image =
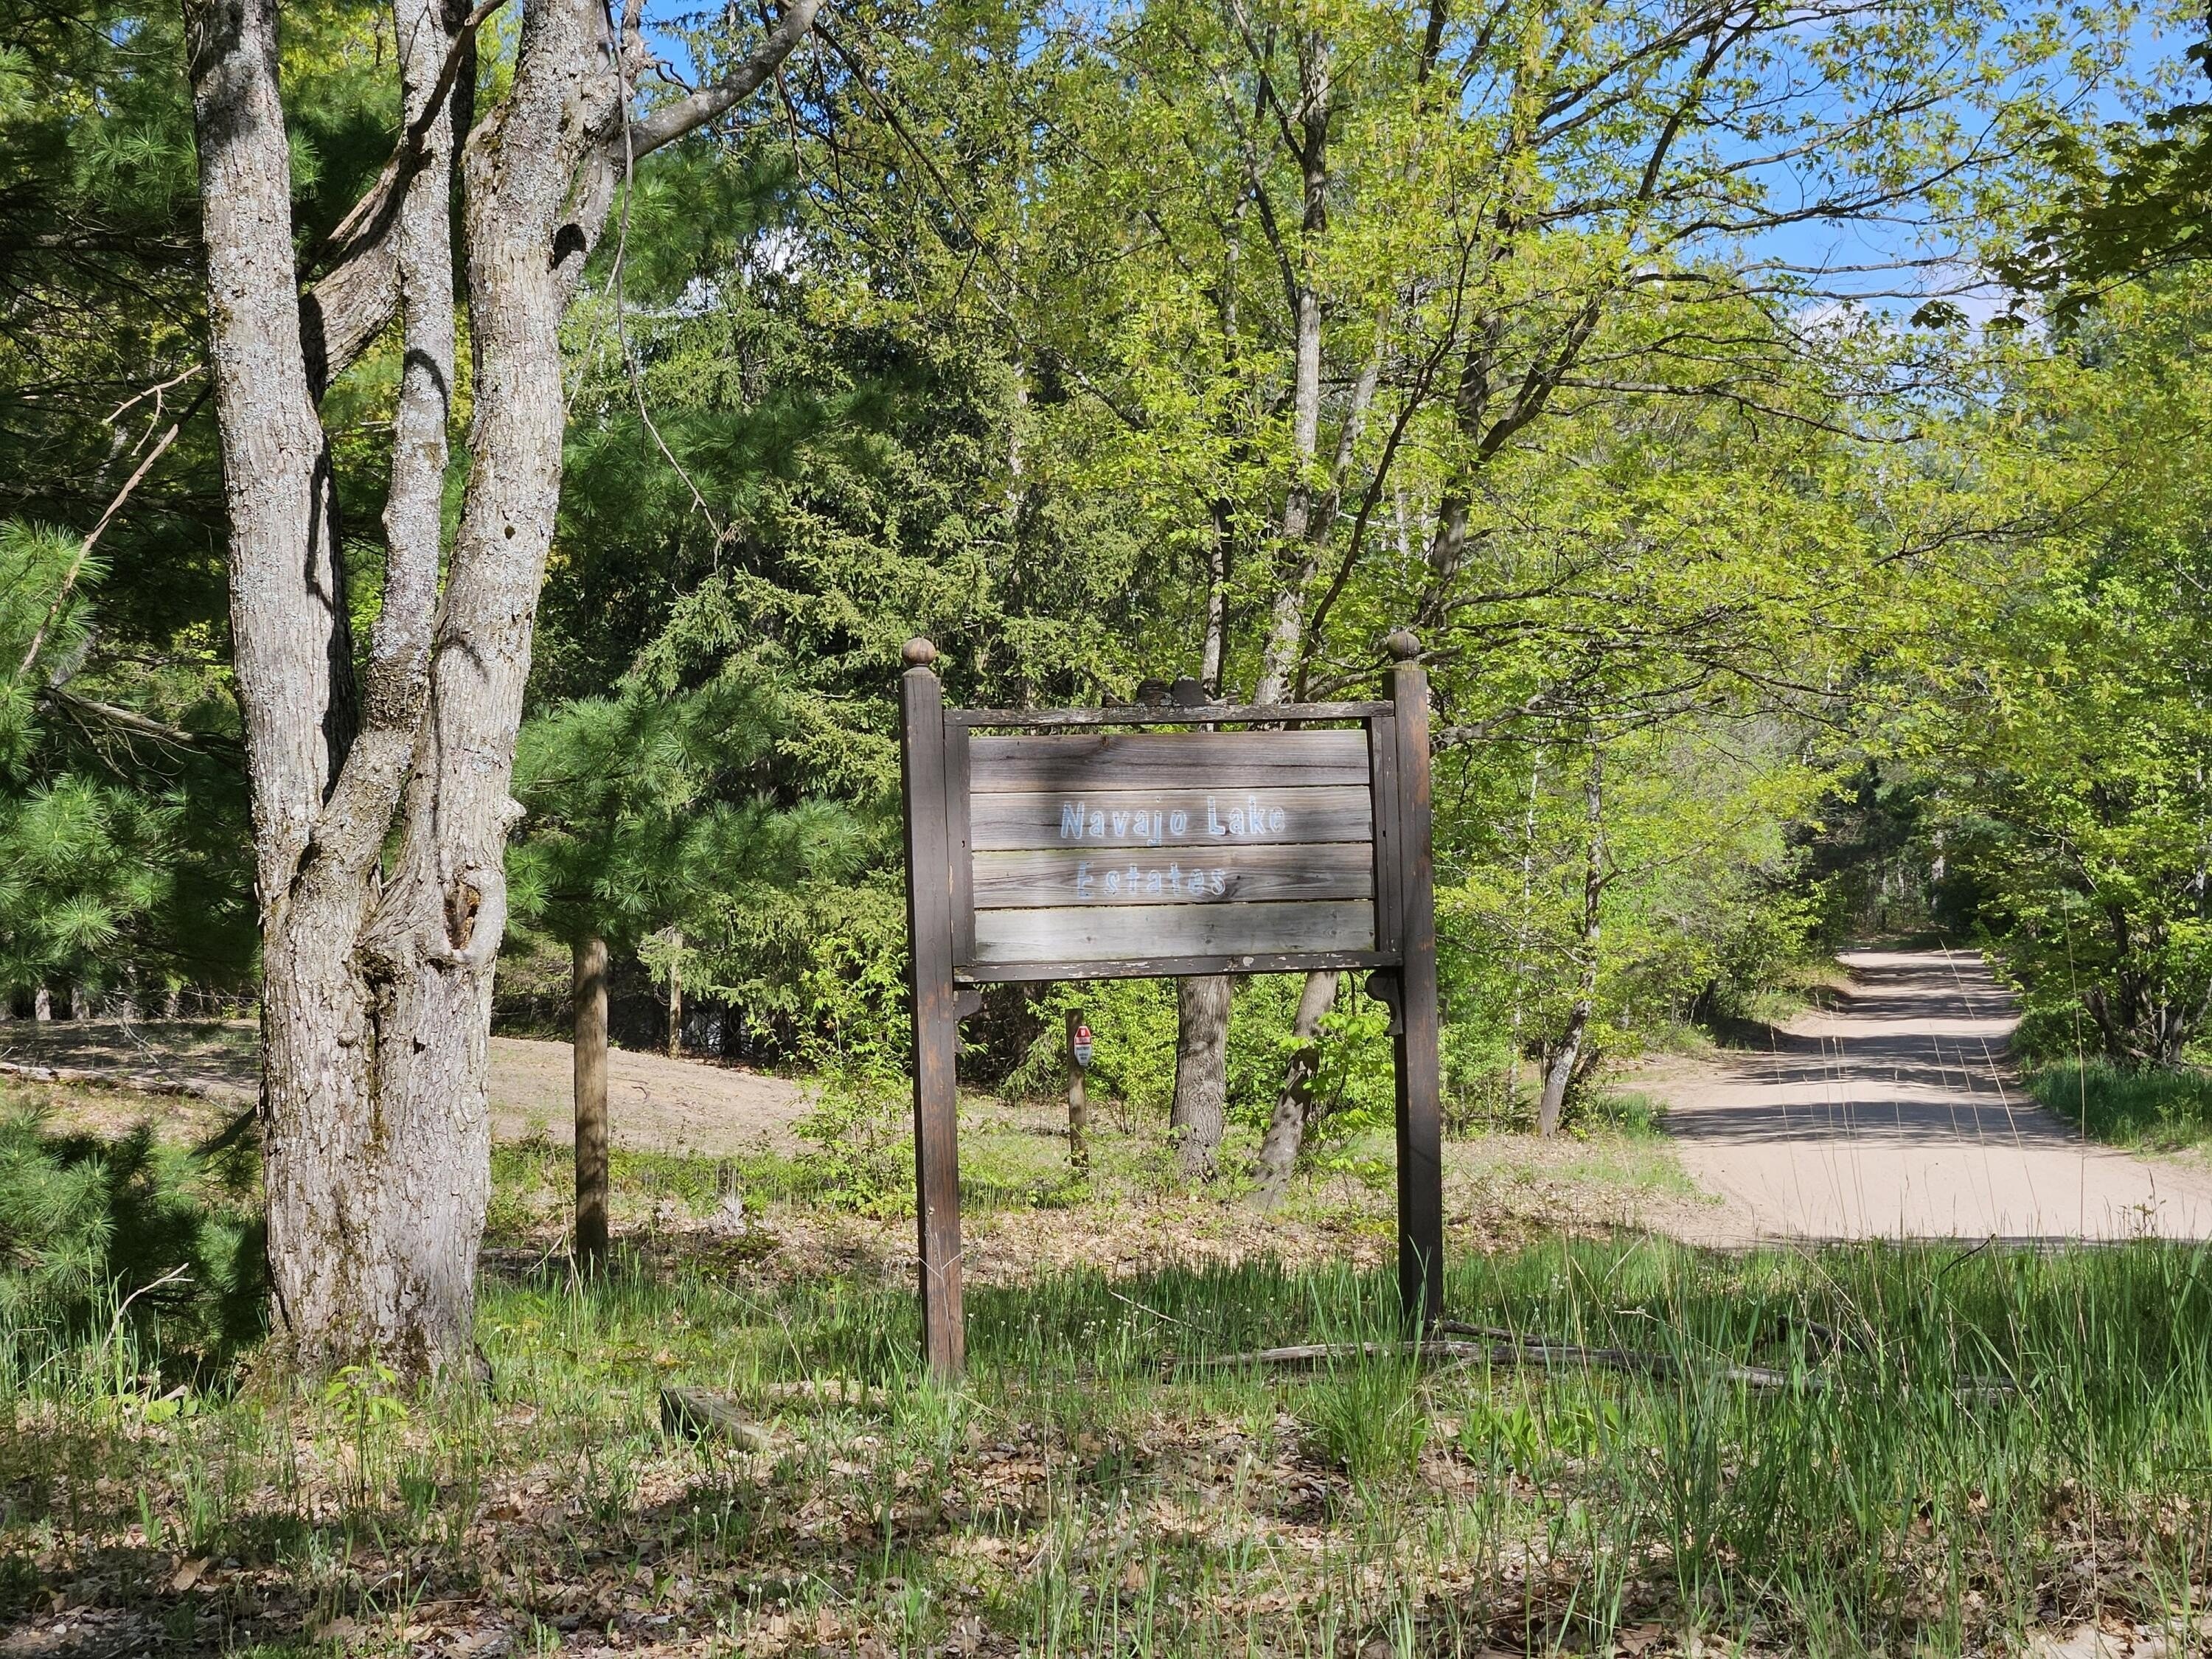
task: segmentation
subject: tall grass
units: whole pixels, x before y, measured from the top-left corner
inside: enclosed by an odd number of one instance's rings
[[[2039,1101],[2069,1123],[2083,1127],[2091,1139],[2151,1150],[2176,1151],[2200,1148],[2212,1142],[2212,1074],[2193,1068],[2124,1068],[2100,1060],[2056,1063],[2038,1070],[2030,1079],[2030,1089]]]
[[[909,1288],[857,1271],[775,1277],[711,1259],[577,1285],[550,1267],[486,1277],[479,1327],[495,1388],[404,1395],[371,1370],[306,1391],[194,1392],[167,1421],[104,1407],[57,1364],[16,1370],[0,1422],[0,1622],[121,1563],[114,1597],[188,1650],[204,1603],[170,1586],[179,1558],[240,1564],[262,1634],[292,1639],[341,1618],[368,1651],[392,1650],[429,1619],[507,1631],[514,1651],[551,1651],[580,1629],[702,1653],[849,1650],[1146,1655],[1597,1651],[1637,1625],[1788,1655],[1960,1654],[2017,1650],[2030,1630],[2111,1616],[2163,1630],[2197,1629],[2212,1570],[2212,1255],[2154,1240],[2055,1253],[1871,1245],[1717,1256],[1652,1239],[1568,1240],[1452,1263],[1446,1300],[1455,1319],[1550,1343],[1557,1364],[1417,1364],[1394,1346],[1401,1330],[1387,1275],[1256,1261],[1117,1277],[1086,1270],[969,1290],[969,1381],[948,1389],[922,1371]],[[672,1381],[729,1391],[769,1430],[765,1453],[665,1434],[657,1391]],[[1310,1369],[1248,1364],[1252,1351],[1291,1342],[1338,1345]],[[51,1348],[84,1355],[100,1341],[98,1311]],[[136,1334],[149,1366],[167,1326]]]
[[[971,1388],[947,1395],[920,1374],[910,1299],[898,1286],[797,1285],[750,1311],[744,1341],[726,1351],[719,1380],[758,1398],[794,1377],[865,1379],[890,1425],[860,1488],[888,1491],[919,1474],[928,1502],[957,1489],[976,1438],[1039,1432],[1076,1454],[1042,1525],[1020,1515],[993,1523],[1055,1570],[1000,1592],[1035,1651],[1243,1650],[1242,1605],[1267,1594],[1371,1633],[1407,1619],[1447,1650],[1505,1636],[1539,1650],[1603,1642],[1623,1623],[1649,1619],[1814,1652],[1954,1651],[2106,1607],[2154,1625],[2201,1611],[2212,1499],[2212,1279],[2204,1251],[2151,1242],[2053,1255],[1869,1246],[1726,1258],[1646,1241],[1557,1243],[1455,1267],[1449,1298],[1455,1316],[1560,1342],[1652,1356],[1651,1372],[1470,1365],[1417,1372],[1403,1357],[1347,1351],[1306,1374],[1218,1363],[1271,1343],[1385,1341],[1397,1330],[1385,1279],[1346,1270],[1287,1271],[1268,1263],[1165,1271],[1127,1282],[1082,1272],[970,1293]],[[1246,1476],[1242,1526],[1261,1536],[1283,1522],[1286,1472],[1332,1483],[1323,1547],[1292,1585],[1269,1550],[1133,1528],[1131,1515],[1194,1500],[1186,1443],[1227,1425],[1266,1454],[1267,1472]],[[502,1291],[496,1306],[532,1310],[544,1339],[495,1358],[533,1368],[640,1321],[731,1321],[736,1310],[720,1290],[629,1285],[580,1304],[553,1291]],[[901,1579],[957,1577],[951,1544],[901,1551]],[[835,1450],[795,1466],[787,1500],[822,1502]],[[813,1426],[833,1448],[866,1419],[830,1411]],[[1747,1388],[1727,1370],[1752,1364],[1782,1374],[1782,1387]],[[525,1391],[574,1376],[559,1361]]]

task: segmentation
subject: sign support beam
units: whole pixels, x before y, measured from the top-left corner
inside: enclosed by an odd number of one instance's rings
[[[948,824],[947,750],[941,684],[932,668],[937,652],[928,641],[917,638],[904,647],[901,728],[911,951],[909,974],[917,1183],[917,1228],[925,1358],[930,1371],[941,1379],[957,1379],[965,1367],[957,1145],[957,1069],[958,1001],[952,973],[953,873]]]
[[[1399,916],[1401,957],[1394,1031],[1400,1293],[1408,1321],[1425,1332],[1442,1317],[1443,1218],[1442,1177],[1438,997],[1434,907],[1427,678],[1418,661],[1419,641],[1402,629],[1389,636],[1392,698],[1395,707]]]

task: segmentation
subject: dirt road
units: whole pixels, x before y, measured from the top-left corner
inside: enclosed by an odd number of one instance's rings
[[[1851,988],[1838,1008],[1802,1015],[1774,1036],[1768,1054],[1741,1053],[1656,1071],[1638,1085],[1668,1102],[1667,1122],[1689,1175],[1723,1201],[1692,1226],[1705,1243],[1738,1243],[1764,1238],[1949,1237],[2020,1239],[2212,1237],[2212,1170],[2084,1144],[2080,1133],[2027,1097],[2005,1052],[2016,1016],[2008,996],[1970,952],[1861,952],[1844,955]]]
[[[762,1149],[793,1150],[798,1145],[792,1131],[810,1104],[800,1087],[783,1079],[729,1066],[617,1049],[609,1054],[610,1133],[618,1148],[720,1157]],[[0,1023],[0,1060],[101,1074],[201,1085],[211,1097],[196,1114],[252,1103],[257,1087],[257,1030],[249,1022],[93,1021]],[[558,1144],[573,1139],[572,1053],[566,1042],[494,1036],[489,1085],[495,1137],[519,1140],[541,1130]],[[195,1115],[191,1102],[171,1101],[163,1109]]]

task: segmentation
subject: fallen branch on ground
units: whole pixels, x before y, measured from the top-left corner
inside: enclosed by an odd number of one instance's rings
[[[117,1073],[0,1060],[0,1077],[17,1078],[27,1081],[129,1090],[141,1092],[185,1097],[222,1103],[234,1103],[237,1097],[234,1087],[142,1073]]]
[[[1164,1361],[1164,1370],[1170,1374],[1180,1366],[1220,1368],[1249,1365],[1310,1365],[1341,1358],[1408,1358],[1423,1361],[1564,1370],[1603,1370],[1667,1378],[1699,1377],[1760,1389],[1796,1388],[1825,1393],[1834,1378],[1820,1367],[1797,1371],[1726,1362],[1700,1364],[1660,1352],[1530,1340],[1503,1329],[1442,1320],[1437,1328],[1486,1340],[1468,1340],[1441,1336],[1416,1341],[1300,1344],[1231,1355]],[[2016,1395],[2019,1386],[2008,1378],[1970,1376],[1954,1380],[1954,1391],[1988,1398]]]
[[[1213,1367],[1315,1364],[1339,1358],[1401,1357],[1427,1361],[1559,1369],[1598,1369],[1664,1376],[1685,1376],[1688,1370],[1670,1356],[1639,1351],[1512,1340],[1479,1341],[1436,1338],[1415,1342],[1376,1342],[1304,1344],[1188,1361],[1170,1360],[1170,1368],[1182,1364]],[[1814,1373],[1791,1373],[1765,1367],[1723,1364],[1697,1374],[1758,1389],[1796,1387],[1826,1388],[1826,1378]]]

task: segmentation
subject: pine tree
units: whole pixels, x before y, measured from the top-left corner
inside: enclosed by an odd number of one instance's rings
[[[848,872],[859,856],[856,828],[841,807],[813,800],[781,805],[760,792],[759,781],[782,721],[772,696],[757,681],[729,674],[701,689],[661,696],[632,684],[613,696],[574,699],[525,726],[517,748],[516,795],[526,811],[507,860],[511,919],[566,942],[573,953],[577,1261],[586,1268],[603,1265],[607,1250],[606,976],[611,950],[637,951],[649,935],[671,930],[711,939],[718,921],[718,901],[752,883],[783,884]]]

